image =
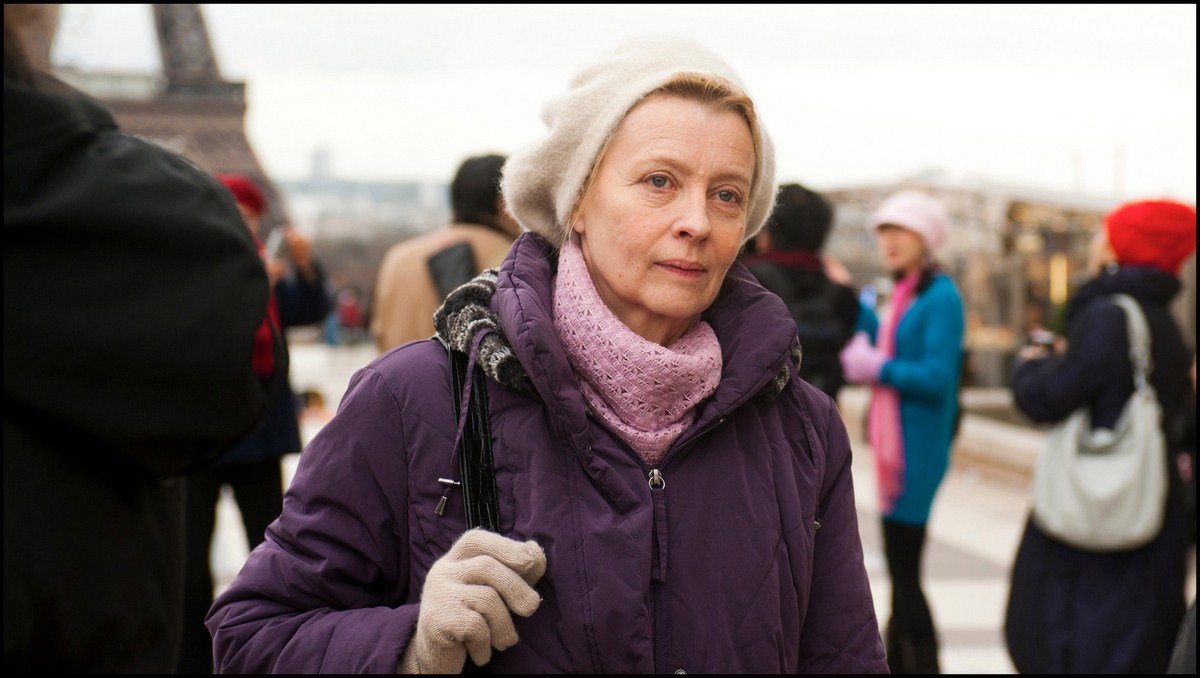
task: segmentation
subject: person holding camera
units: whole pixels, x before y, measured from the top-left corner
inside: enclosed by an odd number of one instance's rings
[[[1164,673],[1185,611],[1185,588],[1190,522],[1184,510],[1182,481],[1175,469],[1176,433],[1193,401],[1187,374],[1192,355],[1170,310],[1171,300],[1181,291],[1180,268],[1196,247],[1196,213],[1193,207],[1171,200],[1142,200],[1123,204],[1108,214],[1091,244],[1090,269],[1093,275],[1067,303],[1067,340],[1057,340],[1053,348],[1033,345],[1023,348],[1013,369],[1012,390],[1015,405],[1035,422],[1056,424],[1083,406],[1088,409],[1092,429],[1114,429],[1136,388],[1126,313],[1112,295],[1125,294],[1135,299],[1148,325],[1151,369],[1148,380],[1162,409],[1161,425],[1167,451],[1159,462],[1168,467],[1166,509],[1161,527],[1147,545],[1117,550],[1084,549],[1055,538],[1029,517],[1013,564],[1005,624],[1007,648],[1017,670],[1022,673]]]
[[[213,467],[187,476],[186,529],[186,557],[184,583],[184,633],[178,668],[182,673],[212,673],[212,639],[203,622],[214,595],[210,556],[218,502],[223,487],[229,487],[240,512],[250,550],[262,542],[266,528],[281,512],[283,497],[283,456],[302,451],[296,399],[288,377],[289,355],[286,342],[274,345],[269,338],[291,327],[321,323],[331,308],[322,268],[313,255],[312,243],[290,226],[276,226],[265,245],[259,245],[272,290],[267,311],[259,327],[252,356],[255,371],[263,376],[282,369],[284,376],[273,393],[266,419],[238,444],[221,456]],[[231,193],[252,235],[259,241],[262,218],[267,208],[266,196],[256,182],[241,174],[222,174],[216,178]]]

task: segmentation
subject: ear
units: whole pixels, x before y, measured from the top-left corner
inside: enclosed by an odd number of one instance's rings
[[[578,205],[573,212],[572,212],[568,222],[570,231],[579,234],[584,234],[586,231],[586,225],[584,219],[582,219]]]

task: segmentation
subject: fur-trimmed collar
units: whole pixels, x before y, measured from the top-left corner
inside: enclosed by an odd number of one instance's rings
[[[490,378],[509,389],[537,398],[536,391],[524,368],[501,331],[498,316],[490,309],[490,300],[496,289],[498,274],[497,269],[487,269],[475,278],[451,292],[433,316],[436,334],[454,350],[469,354],[476,338],[481,332],[486,334],[479,344],[476,362]],[[786,362],[777,375],[756,394],[755,400],[772,401],[782,392],[792,376],[792,370]],[[802,359],[802,348],[797,338],[791,347],[791,358],[797,372]]]

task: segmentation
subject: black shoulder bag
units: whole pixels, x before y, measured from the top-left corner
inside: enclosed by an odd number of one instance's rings
[[[495,532],[500,532],[499,513],[492,452],[486,388],[486,377],[481,367],[476,364],[466,422],[456,450],[459,468],[460,488],[464,498],[465,519],[468,529],[479,527]],[[467,377],[468,357],[465,353],[452,349],[447,342],[439,337],[448,353],[452,401],[456,425],[460,416],[459,410],[463,388]]]
[[[435,285],[439,298],[444,299],[448,296],[450,292],[474,278],[477,272],[473,251],[469,243],[463,242],[446,247],[428,258],[427,265],[431,278]]]

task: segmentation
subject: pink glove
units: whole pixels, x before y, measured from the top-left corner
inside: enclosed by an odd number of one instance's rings
[[[887,356],[872,345],[868,336],[865,332],[858,332],[839,354],[846,380],[853,383],[872,384],[878,381],[883,366],[888,360]]]

